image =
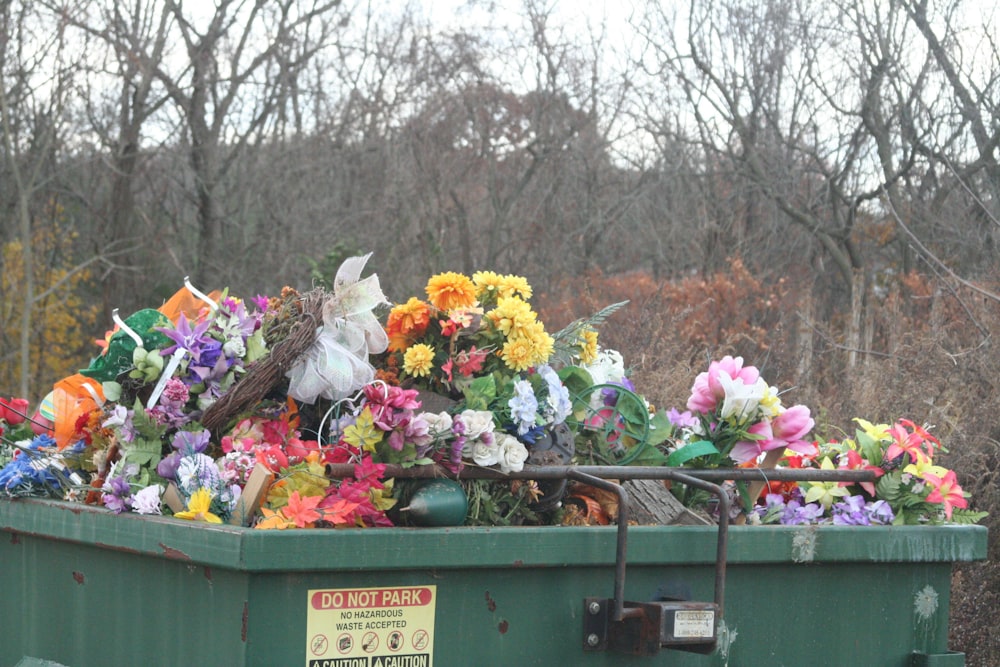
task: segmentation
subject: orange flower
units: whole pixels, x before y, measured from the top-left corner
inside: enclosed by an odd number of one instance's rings
[[[322,496],[308,496],[304,498],[300,496],[298,491],[294,491],[291,495],[286,506],[281,511],[285,516],[299,528],[313,527],[314,523],[318,520],[322,518],[322,514],[316,511],[316,507],[322,499]]]
[[[424,334],[430,320],[430,307],[424,302],[412,296],[407,303],[395,306],[390,312],[386,324],[385,329],[389,339],[388,351],[403,351],[419,337]]]
[[[442,311],[449,311],[456,308],[472,307],[476,302],[476,288],[471,279],[464,275],[452,272],[448,272],[434,275],[428,282],[426,289],[431,304],[436,308]]]

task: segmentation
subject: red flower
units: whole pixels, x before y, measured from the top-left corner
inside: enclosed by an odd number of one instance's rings
[[[29,403],[26,399],[20,398],[16,398],[6,399],[0,398],[0,419],[12,426],[18,425],[25,421],[28,415]]]

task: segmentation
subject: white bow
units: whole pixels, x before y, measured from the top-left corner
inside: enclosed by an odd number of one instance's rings
[[[351,395],[375,378],[375,370],[368,360],[368,355],[384,352],[388,344],[388,337],[373,312],[374,307],[389,304],[380,287],[378,276],[374,273],[363,280],[358,279],[372,252],[364,256],[347,258],[339,268],[334,281],[333,292],[323,304],[323,322],[316,340],[308,350],[302,354],[286,375],[290,380],[289,395],[299,401],[312,405],[319,396],[336,401]]]

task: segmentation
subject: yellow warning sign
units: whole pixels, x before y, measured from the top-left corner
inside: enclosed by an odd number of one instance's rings
[[[432,667],[436,586],[426,586],[337,589],[308,590],[306,667]]]

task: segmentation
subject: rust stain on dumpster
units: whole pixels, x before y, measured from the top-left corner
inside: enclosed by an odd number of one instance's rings
[[[159,544],[163,551],[163,555],[169,558],[177,560],[183,560],[190,561],[192,558],[182,551],[168,546],[161,542]]]
[[[486,601],[487,605],[487,609],[491,612],[495,612],[497,606],[495,601],[490,595],[489,591],[486,591],[485,596]]]
[[[248,601],[245,601],[243,609],[241,625],[241,639],[243,643],[246,643],[247,638],[248,616]]]
[[[499,623],[498,627],[500,634],[506,634],[509,628],[509,622],[505,619]]]
[[[11,533],[11,544],[16,545],[20,544],[20,539],[18,534],[16,533]]]
[[[83,573],[77,571],[73,571],[72,576],[76,583],[82,586],[85,582],[85,577]]]

